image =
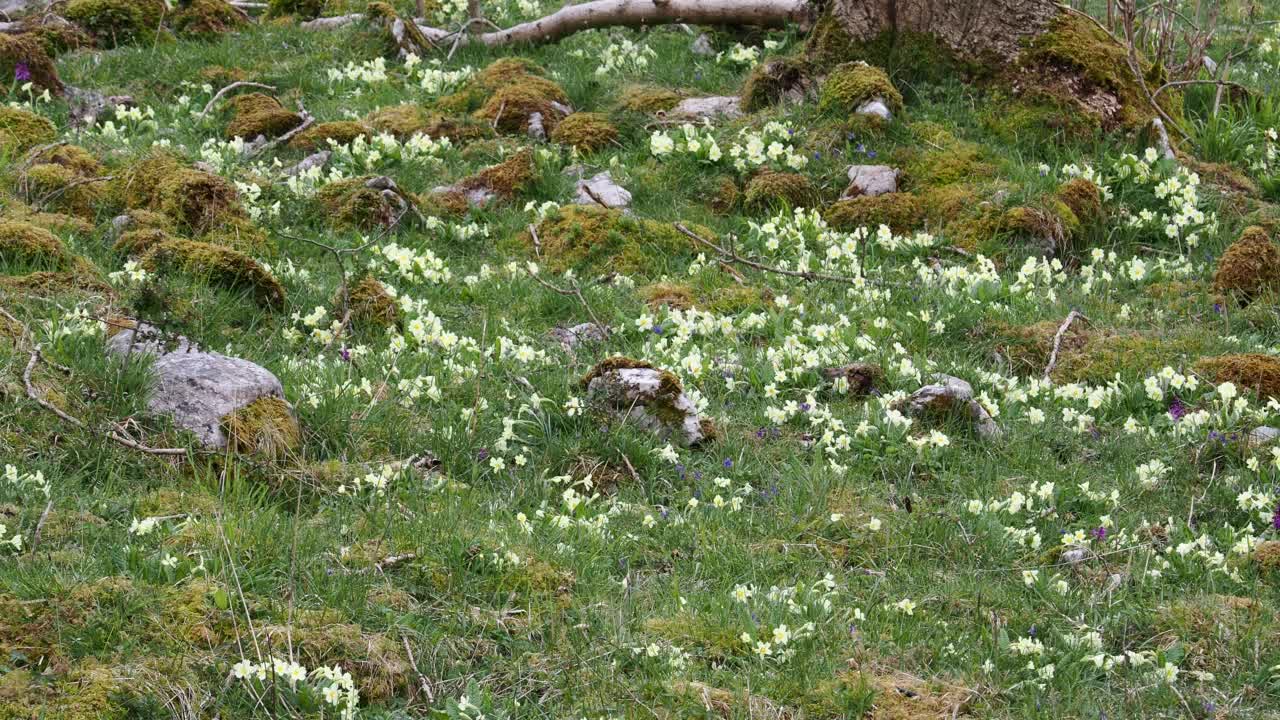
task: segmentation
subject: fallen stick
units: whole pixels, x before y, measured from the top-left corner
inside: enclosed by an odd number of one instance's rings
[[[1044,379],[1048,380],[1057,363],[1062,340],[1065,334],[1075,320],[1079,319],[1086,323],[1090,320],[1075,310],[1071,310],[1056,332],[1053,343],[1051,354],[1044,372]]]
[[[254,82],[242,81],[236,81],[218,91],[210,100],[202,111],[197,117],[197,120],[201,120],[208,115],[216,105],[225,95],[234,90],[244,87],[249,87],[266,90],[272,92],[276,91],[276,87]]]

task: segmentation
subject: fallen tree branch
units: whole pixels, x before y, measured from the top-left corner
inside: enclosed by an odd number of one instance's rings
[[[575,284],[567,288],[561,288],[539,277],[530,267],[526,266],[525,270],[530,277],[540,285],[563,296],[574,297],[581,303],[594,324],[607,336],[609,332],[608,326],[602,324],[583,294],[580,286]]]
[[[544,17],[502,30],[477,34],[466,32],[478,19],[472,18],[457,32],[419,25],[420,32],[434,44],[457,38],[463,45],[475,41],[489,48],[523,42],[534,43],[553,42],[581,31],[610,27],[644,27],[667,24],[716,25],[742,25],[778,27],[793,23],[807,26],[812,22],[814,9],[809,0],[594,0],[580,4],[568,5]],[[315,20],[301,24],[304,29],[333,29],[364,19],[362,13]]]
[[[247,155],[247,159],[255,157],[279,146],[286,144],[299,134],[310,128],[315,122],[315,117],[308,112],[300,99],[298,102],[299,114],[303,120],[297,127],[266,143],[257,148]]]
[[[792,271],[763,264],[742,257],[732,250],[718,245],[697,235],[680,223],[675,223],[674,227],[683,234],[701,244],[716,251],[724,261],[744,265],[760,271],[795,277],[809,281],[819,280],[854,285],[862,285],[872,282],[864,277],[846,277],[808,271]]]
[[[1051,353],[1043,375],[1044,379],[1048,380],[1057,363],[1063,338],[1074,321],[1078,319],[1084,322],[1089,322],[1088,318],[1084,316],[1076,310],[1071,310],[1056,332],[1054,339]]]

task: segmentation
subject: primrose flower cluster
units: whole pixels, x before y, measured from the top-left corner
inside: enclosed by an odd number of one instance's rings
[[[358,714],[359,692],[351,675],[337,665],[329,667],[321,666],[310,671],[304,666],[291,660],[274,658],[258,663],[245,659],[240,660],[231,669],[230,678],[240,682],[243,687],[258,699],[270,695],[274,698],[292,702],[295,708],[317,707],[319,717],[325,717],[325,708],[332,710],[340,720],[351,720]]]

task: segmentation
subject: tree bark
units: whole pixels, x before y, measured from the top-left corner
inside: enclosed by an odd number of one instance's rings
[[[973,58],[997,56],[1009,60],[1017,55],[1023,40],[1044,31],[1051,20],[1063,12],[1054,0],[830,0],[830,14],[853,40],[869,40],[885,31],[920,33],[935,36],[957,53]]]

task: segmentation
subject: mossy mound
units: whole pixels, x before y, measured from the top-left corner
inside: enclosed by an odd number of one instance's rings
[[[274,138],[284,134],[297,127],[303,122],[303,118],[298,114],[285,109],[277,99],[262,93],[251,93],[235,97],[231,104],[235,114],[226,129],[225,134],[228,139],[239,137],[251,141],[259,136]]]
[[[1131,379],[1141,378],[1166,366],[1182,367],[1201,354],[1211,339],[1194,332],[1165,336],[1151,336],[1092,327],[1078,319],[1064,332],[1059,348],[1059,356],[1051,377],[1058,382],[1106,383],[1118,376]],[[1052,352],[1054,340],[1062,321],[1058,319],[1020,326],[994,323],[980,331],[1000,356],[1009,360],[1013,371],[1020,375],[1038,377],[1042,375]]]
[[[29,19],[21,36],[30,38],[36,41],[50,58],[55,58],[64,53],[84,48],[91,48],[94,44],[92,37],[75,25],[56,21],[31,23]]]
[[[23,68],[29,76],[30,81],[36,88],[60,94],[64,88],[53,62],[46,47],[38,37],[28,34],[14,35],[0,34],[0,77],[16,79]],[[22,83],[15,83],[19,88]]]
[[[360,137],[367,137],[373,134],[373,129],[361,122],[349,121],[336,121],[316,124],[293,137],[289,143],[290,147],[305,150],[323,149],[329,146],[331,141],[340,145],[348,144]]]
[[[55,270],[64,269],[72,263],[73,257],[60,240],[49,231],[24,222],[9,220],[0,220],[0,263],[12,274],[12,268]]]
[[[64,271],[38,271],[19,276],[0,277],[0,289],[19,294],[46,297],[64,294],[70,291],[80,291],[112,298],[114,294],[113,288],[101,280],[93,267],[86,261],[76,258],[70,263],[71,269]]]
[[[274,250],[274,246],[268,234],[246,217],[228,217],[222,222],[198,237],[202,241],[223,246],[246,253],[257,255],[270,255]]]
[[[238,453],[257,454],[278,460],[295,453],[301,445],[302,439],[301,429],[290,405],[280,397],[262,397],[222,418],[222,428],[228,438],[228,447]]]
[[[692,249],[692,242],[668,224],[629,216],[618,211],[594,206],[566,206],[544,219],[537,227],[543,261],[546,267],[555,272],[561,272],[571,269],[605,269],[625,273],[659,274],[658,269],[666,266],[671,258],[687,255]],[[716,236],[710,229],[694,227],[693,231],[714,242]],[[532,237],[527,233],[521,236],[530,248],[533,244]]]
[[[179,240],[180,239],[163,229],[143,227],[122,233],[113,244],[113,251],[122,255],[135,256],[141,256],[154,247],[163,243]]]
[[[1268,290],[1280,288],[1280,251],[1266,230],[1256,225],[1245,229],[1240,237],[1228,247],[1219,260],[1214,279],[1214,288],[1218,291],[1231,294],[1241,299],[1248,300]]]
[[[0,106],[0,151],[11,157],[35,146],[53,141],[57,136],[57,130],[53,123],[46,118],[22,109],[5,106]],[[6,37],[0,33],[0,38]]]
[[[1095,137],[1102,131],[1102,125],[1100,117],[1083,113],[1072,105],[1046,97],[1032,98],[1013,98],[999,92],[993,92],[987,105],[980,113],[979,119],[982,126],[1003,142],[1016,143],[1028,141],[1048,141],[1054,143],[1065,141],[1083,142]]]
[[[910,189],[937,187],[959,183],[971,183],[978,179],[990,177],[994,174],[994,169],[984,161],[983,149],[977,144],[960,139],[944,127],[936,123],[925,121],[911,124],[910,129],[917,142],[915,147],[905,148],[895,153],[895,159],[903,171],[903,183]]]
[[[220,245],[190,240],[179,239],[161,243],[148,250],[141,260],[142,265],[152,271],[160,273],[175,271],[205,279],[226,287],[250,291],[258,303],[264,307],[277,308],[283,306],[285,298],[285,290],[278,280],[256,261],[247,255]]]
[[[16,214],[14,218],[49,231],[63,235],[76,235],[84,237],[93,233],[94,225],[85,219],[61,213],[45,212]]]
[[[442,117],[437,114],[430,113],[421,107],[413,104],[402,104],[400,105],[383,107],[371,112],[363,118],[363,123],[376,131],[388,133],[400,139],[406,139],[415,134],[425,132],[433,117]]]
[[[171,22],[172,28],[178,36],[204,39],[211,38],[240,29],[248,24],[247,17],[224,0],[185,0],[173,15]]]
[[[329,220],[334,226],[367,230],[390,226],[400,214],[400,206],[380,189],[369,187],[372,175],[329,183],[320,189],[315,198],[325,210]]]
[[[1088,18],[1074,13],[1058,13],[1046,31],[1031,38],[1017,60],[1013,84],[1020,89],[1022,97],[1031,101],[1072,108],[1076,112],[1097,118],[1104,130],[1122,127],[1131,130],[1145,130],[1158,115],[1148,102],[1146,93],[1130,69],[1128,50]],[[1158,101],[1165,112],[1176,119],[1182,117],[1181,94],[1173,90],[1161,95]],[[1149,88],[1160,87],[1166,81],[1161,67],[1139,58]]]
[[[1280,357],[1253,353],[1227,355],[1203,359],[1195,364],[1196,371],[1207,377],[1215,384],[1230,382],[1240,388],[1253,391],[1261,398],[1280,398]]]
[[[64,17],[80,26],[104,46],[113,47],[129,44],[159,30],[161,22],[168,12],[163,0],[70,0],[63,12]]]
[[[352,322],[359,328],[381,328],[397,326],[400,322],[401,312],[395,298],[387,289],[385,285],[371,275],[367,275],[349,288],[349,306]],[[335,299],[335,303],[341,303],[341,297]]]
[[[1253,559],[1259,571],[1263,574],[1269,576],[1280,575],[1280,541],[1263,541],[1254,548]]]
[[[767,171],[756,174],[748,183],[743,194],[743,202],[747,208],[758,211],[776,209],[781,207],[796,208],[812,208],[820,202],[820,193],[818,189],[808,177],[801,174]]]
[[[762,312],[772,307],[774,295],[768,288],[734,285],[695,288],[684,284],[662,282],[642,287],[637,291],[649,307],[658,308],[666,307],[683,310],[694,308],[721,315],[733,315],[745,312]]]
[[[748,112],[755,112],[777,103],[785,97],[801,100],[805,92],[807,65],[802,59],[788,57],[774,57],[763,62],[752,70],[745,81],[740,94],[742,108]]]
[[[246,219],[247,215],[240,203],[235,186],[222,177],[188,167],[174,155],[161,151],[152,154],[134,166],[118,182],[117,193],[125,206],[158,212],[172,219],[178,230],[198,236],[227,222]]]
[[[1094,183],[1081,177],[1069,181],[1060,186],[1056,192],[1056,198],[1071,211],[1081,224],[1098,222],[1103,218],[1104,212],[1102,190]]]
[[[104,176],[106,172],[101,162],[87,150],[76,145],[64,144],[44,149],[30,158],[32,162],[54,164],[70,169],[79,176],[87,178]]]
[[[874,99],[881,99],[894,114],[901,113],[903,106],[903,97],[882,69],[862,62],[851,62],[838,65],[830,73],[821,88],[819,103],[820,112],[840,115],[851,115],[863,104]]]
[[[573,147],[583,152],[592,152],[603,148],[615,142],[618,136],[618,131],[609,121],[605,115],[600,113],[578,112],[566,117],[557,124],[550,137],[552,141],[559,144]]]
[[[325,8],[326,0],[268,0],[267,16],[273,18],[289,16],[295,16],[301,19],[312,19],[318,17]]]
[[[648,114],[669,111],[678,105],[685,98],[682,94],[671,89],[652,85],[632,85],[623,89],[617,101],[617,107],[622,110],[639,113]]]
[[[502,162],[484,169],[457,184],[456,188],[464,192],[475,190],[488,191],[505,200],[509,200],[522,193],[536,175],[536,167],[533,151],[528,148],[524,148]]]
[[[100,182],[87,182],[88,178],[63,165],[51,163],[39,163],[28,168],[22,176],[21,186],[29,201],[43,207],[53,208],[79,217],[92,218],[96,215],[96,210],[106,197],[105,185]]]
[[[522,134],[528,131],[531,117],[536,113],[540,114],[544,128],[553,131],[564,114],[557,106],[567,107],[567,98],[559,85],[545,78],[530,75],[517,84],[506,85],[497,89],[475,113],[475,117],[489,123],[499,131],[505,133]]]
[[[923,213],[920,199],[913,193],[885,193],[878,196],[860,196],[834,203],[823,211],[824,218],[833,229],[848,232],[864,227],[873,230],[882,225],[887,226],[896,233],[907,233],[917,229],[923,224]]]
[[[453,115],[476,112],[478,116],[490,121],[495,117],[500,103],[493,106],[489,112],[483,115],[479,114],[499,90],[516,85],[525,87],[527,92],[518,94],[512,99],[523,99],[524,103],[535,105],[533,111],[543,111],[551,101],[567,104],[568,100],[560,86],[544,77],[545,71],[538,65],[524,58],[509,57],[497,60],[471,77],[459,91],[435,100],[434,107],[442,113]],[[524,120],[527,127],[527,114]]]

